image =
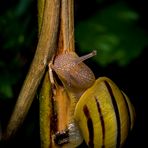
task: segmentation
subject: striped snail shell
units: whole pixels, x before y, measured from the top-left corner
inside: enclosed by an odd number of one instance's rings
[[[101,77],[97,79],[92,87],[88,89],[84,93],[79,100],[75,108],[74,116],[75,120],[79,127],[83,137],[84,138],[87,145],[92,148],[102,148],[106,147],[108,148],[121,147],[124,143],[128,135],[129,130],[133,128],[135,114],[134,109],[127,96],[117,87],[115,83],[108,78],[104,77]]]
[[[95,51],[87,55],[79,57],[73,52],[69,52],[64,54],[58,55],[55,59],[54,64],[52,67],[62,82],[67,91],[69,95],[71,100],[75,105],[70,105],[74,107],[72,113],[72,120],[68,126],[69,128],[71,124],[73,128],[65,129],[66,132],[68,130],[67,134],[69,141],[65,141],[71,143],[74,147],[80,144],[80,140],[76,140],[78,139],[74,136],[78,136],[80,139],[84,139],[87,145],[92,148],[102,148],[106,147],[108,148],[121,147],[124,143],[128,135],[128,133],[132,128],[134,124],[134,120],[135,116],[134,108],[126,94],[119,89],[113,81],[106,77],[101,77],[96,80],[94,75],[90,68],[86,66],[83,61],[93,56],[97,53]],[[64,139],[60,139],[60,141],[64,141]],[[56,135],[54,139],[57,139]],[[74,99],[77,98],[77,101]],[[60,136],[60,133],[57,134]]]

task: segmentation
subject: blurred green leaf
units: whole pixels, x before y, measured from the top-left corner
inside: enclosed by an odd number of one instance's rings
[[[12,78],[11,80],[8,74],[3,72],[3,73],[0,74],[0,96],[4,98],[10,98],[13,96],[12,85],[13,83]]]
[[[3,85],[0,85],[0,91],[1,95],[5,98],[11,98],[13,95],[12,88],[10,84],[8,83],[3,83]]]
[[[119,64],[120,65],[125,65],[138,56],[144,48],[148,43],[148,38],[144,33],[144,32],[137,24],[139,17],[137,13],[133,11],[124,4],[122,3],[116,3],[116,4],[109,6],[102,10],[95,13],[95,15],[90,18],[79,23],[76,27],[75,32],[76,36],[76,40],[82,52],[89,52],[89,51],[94,49],[98,51],[97,57],[93,57],[96,61],[97,62],[103,66],[105,66],[110,63],[115,62]]]

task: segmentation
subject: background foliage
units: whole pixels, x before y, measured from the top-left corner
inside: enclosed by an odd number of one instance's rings
[[[85,52],[88,50],[90,50],[94,49],[98,50],[98,56],[95,57],[95,61],[103,66],[107,66],[110,63],[115,62],[120,65],[122,66],[128,64],[129,64],[130,61],[139,56],[139,55],[147,44],[147,40],[148,38],[145,33],[143,29],[138,25],[139,15],[136,11],[132,10],[126,3],[119,1],[117,2],[112,4],[101,9],[96,10],[95,14],[80,22],[78,24],[76,27],[76,38],[81,49]]]
[[[95,73],[96,77],[104,75],[108,76],[114,80],[130,97],[135,107],[137,115],[137,118],[135,127],[127,142],[126,147],[133,147],[140,144],[141,146],[147,144],[145,139],[146,123],[146,105],[147,91],[144,83],[147,78],[146,70],[147,62],[148,32],[147,13],[146,1],[142,0],[141,1],[123,0],[79,0],[75,0],[75,33],[76,51],[80,54],[87,53],[94,49],[97,50],[97,55],[86,63],[92,68]],[[30,64],[34,54],[37,42],[37,1],[33,0],[21,0],[17,1],[9,0],[9,6],[7,1],[1,0],[0,31],[0,124],[4,129],[12,111],[21,87],[27,73]],[[38,101],[36,98],[25,121],[25,122],[14,139],[8,143],[8,147],[13,145],[17,147],[24,147],[33,145],[40,148],[39,140],[38,113]],[[24,146],[20,143],[24,143]]]

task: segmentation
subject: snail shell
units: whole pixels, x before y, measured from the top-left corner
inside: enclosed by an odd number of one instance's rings
[[[84,138],[87,145],[92,148],[99,148],[108,147],[106,148],[120,147],[123,145],[128,135],[129,130],[132,129],[134,121],[135,114],[134,109],[127,96],[117,87],[115,83],[108,78],[104,77],[102,77],[97,79],[92,87],[90,88],[82,95],[75,108],[74,116],[75,120],[79,127],[83,137]]]

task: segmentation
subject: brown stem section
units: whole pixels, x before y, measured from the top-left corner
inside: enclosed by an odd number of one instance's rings
[[[74,44],[74,4],[73,0],[62,0],[61,7],[60,25],[59,38],[57,55],[67,52],[75,51]],[[56,108],[57,116],[57,131],[54,131],[55,136],[56,136],[56,132],[60,133],[65,132],[68,127],[69,122],[71,122],[73,118],[73,109],[75,106],[75,100],[71,99],[67,93],[64,86],[58,86],[58,84],[57,83],[56,90],[56,95],[54,96],[56,104],[56,106],[53,106]],[[61,148],[64,148],[69,147],[69,141],[66,142],[62,144],[64,145],[60,145]],[[58,147],[57,143],[53,140],[52,142],[52,146],[54,147]]]
[[[48,62],[51,58],[54,52],[55,52],[56,46],[57,37],[59,21],[59,17],[60,1],[58,0],[45,0],[44,10],[43,15],[43,19],[38,43],[35,55],[29,71],[27,76],[20,93],[15,106],[14,110],[7,127],[6,131],[3,136],[4,140],[5,139],[11,138],[9,137],[14,134],[18,128],[22,123],[27,114],[32,102],[39,84],[43,75]]]
[[[57,54],[65,52],[73,51],[75,50],[74,43],[74,4],[73,0],[62,0],[61,9],[61,14],[60,18],[61,16],[60,29],[60,34],[58,48],[58,52]]]
[[[66,52],[72,51],[76,50],[74,48],[74,5],[73,0],[62,0],[61,7],[61,16],[60,29],[60,33],[58,45],[58,54]],[[55,96],[58,108],[58,130],[60,131],[65,130],[66,127],[68,123],[70,117],[69,116],[70,112],[69,108],[70,104],[70,101],[68,96],[66,93],[65,88],[59,87],[57,87],[57,95]]]

